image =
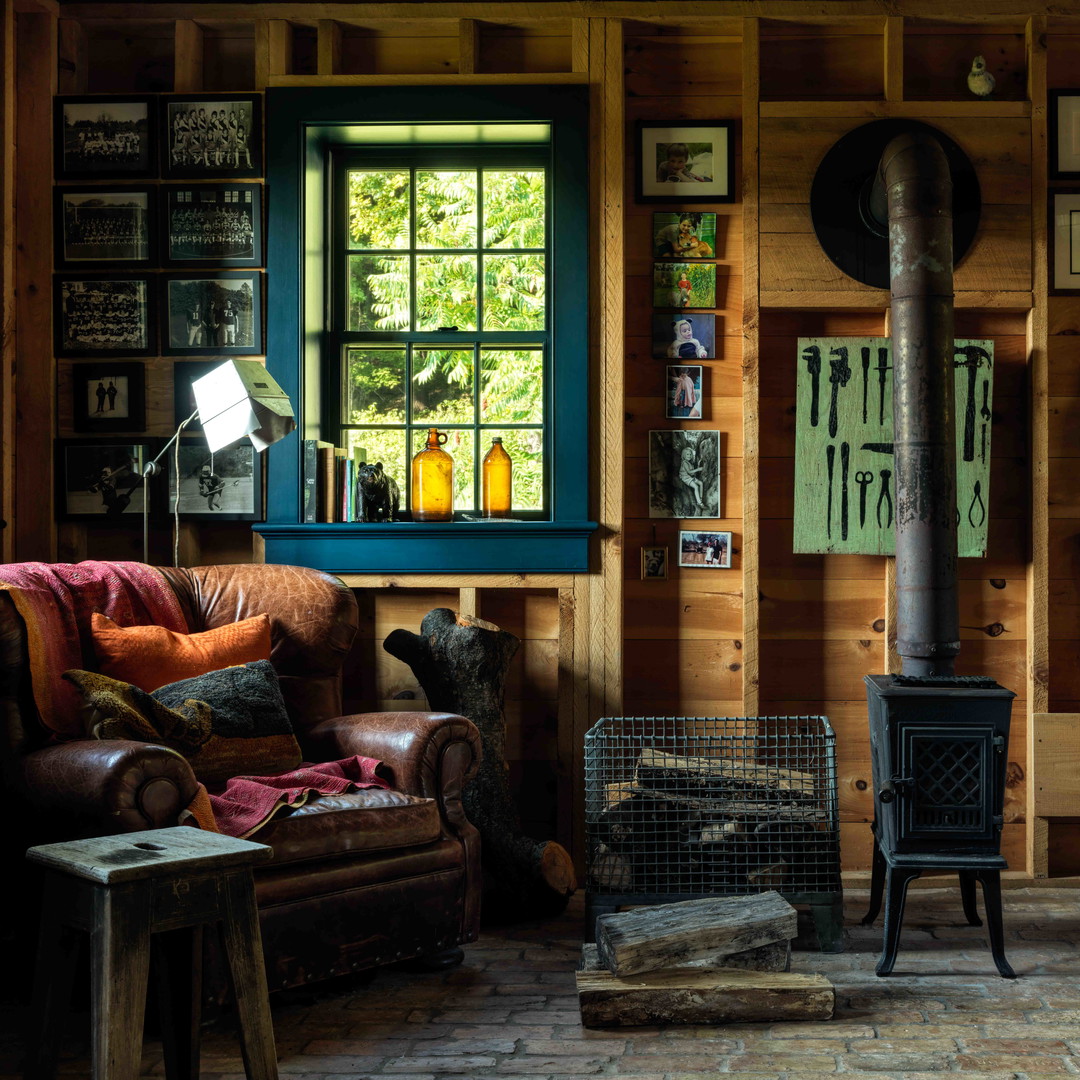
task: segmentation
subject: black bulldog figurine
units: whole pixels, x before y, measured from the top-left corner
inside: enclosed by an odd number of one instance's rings
[[[396,481],[383,471],[382,462],[373,465],[361,463],[358,470],[356,500],[359,508],[358,521],[368,522],[393,521],[398,511],[400,502],[400,493]]]

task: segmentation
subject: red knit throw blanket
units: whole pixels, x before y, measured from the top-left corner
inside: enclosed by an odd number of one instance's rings
[[[0,588],[8,591],[26,626],[33,693],[43,723],[59,738],[84,737],[81,695],[75,686],[60,677],[70,668],[96,669],[90,629],[90,615],[96,611],[109,617],[122,626],[159,625],[184,634],[189,630],[175,594],[159,570],[142,563],[86,561],[75,564],[18,563],[0,565]]]

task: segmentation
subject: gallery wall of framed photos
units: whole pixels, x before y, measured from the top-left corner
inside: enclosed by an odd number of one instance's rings
[[[144,498],[139,471],[190,413],[190,382],[231,356],[265,354],[264,324],[266,191],[263,182],[262,95],[258,93],[191,93],[187,94],[69,95],[54,98],[54,349],[58,364],[57,519],[123,525],[140,517]],[[231,450],[209,455],[195,440],[180,444],[179,514],[190,521],[250,521],[262,518],[261,460],[251,453],[243,462]],[[156,479],[149,494],[151,512],[157,515],[173,508],[177,474],[169,454],[169,484]]]

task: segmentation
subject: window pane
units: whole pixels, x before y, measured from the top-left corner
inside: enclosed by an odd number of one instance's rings
[[[418,309],[415,329],[422,331],[433,331],[441,327],[454,326],[463,331],[476,329],[477,284],[477,258],[471,255],[424,255],[416,257],[416,292]]]
[[[535,248],[544,246],[545,188],[545,174],[543,170],[521,170],[517,171],[484,171],[484,243],[486,247]]]
[[[350,256],[348,260],[349,268],[349,293],[347,329],[353,331],[396,331],[407,330],[409,326],[410,282],[408,256]]]
[[[474,457],[473,430],[457,430],[451,429],[446,431],[447,439],[441,448],[453,458],[454,513],[475,511],[474,482]],[[412,456],[424,449],[428,434],[427,427],[414,427],[412,431]]]
[[[543,510],[543,440],[542,429],[509,429],[501,430],[484,428],[480,433],[481,461],[491,446],[493,437],[502,437],[503,447],[512,460],[512,510]]]
[[[406,510],[408,482],[408,470],[406,460],[406,429],[370,430],[353,430],[343,432],[345,447],[355,462],[381,463],[385,473],[395,481],[399,489],[401,513]]]
[[[482,349],[481,354],[481,421],[485,423],[543,423],[543,352],[539,349],[516,350]]]
[[[543,330],[545,326],[545,257],[541,255],[486,255],[484,262],[484,330],[511,330],[520,331]]]
[[[416,243],[417,248],[475,248],[477,244],[477,175],[476,171],[456,172],[418,171],[416,175],[416,212],[417,216]]]
[[[342,422],[346,424],[405,423],[405,407],[406,351],[402,348],[349,348],[346,358]]]
[[[471,350],[413,349],[413,420],[417,422],[446,423],[474,423],[473,377],[473,355]]]
[[[349,170],[348,177],[349,242],[351,247],[365,249],[395,249],[409,247],[409,186],[410,176],[408,170]]]

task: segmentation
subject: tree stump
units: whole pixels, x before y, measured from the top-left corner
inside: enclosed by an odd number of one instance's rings
[[[482,619],[439,608],[431,611],[422,619],[420,635],[401,629],[391,632],[382,645],[387,652],[408,664],[425,692],[431,709],[464,715],[478,727],[484,755],[478,773],[462,795],[465,812],[480,833],[485,885],[485,912],[490,915],[524,918],[560,914],[577,886],[572,861],[566,850],[554,841],[538,841],[522,834],[519,817],[508,788],[505,755],[504,687],[507,669],[520,643],[515,636]]]

